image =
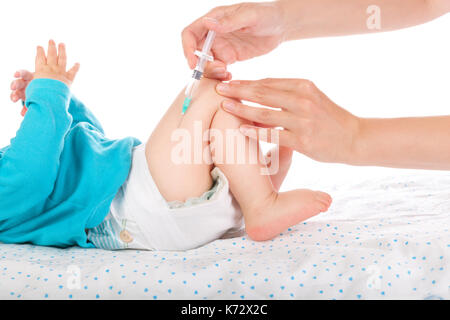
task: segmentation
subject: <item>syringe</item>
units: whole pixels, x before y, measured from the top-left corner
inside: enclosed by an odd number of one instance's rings
[[[189,106],[191,101],[193,97],[194,92],[203,74],[205,65],[207,61],[214,61],[213,57],[209,53],[210,50],[215,37],[215,32],[211,30],[208,33],[201,52],[196,49],[195,53],[199,58],[196,66],[186,88],[185,93],[185,98],[183,103],[182,114],[184,115]]]

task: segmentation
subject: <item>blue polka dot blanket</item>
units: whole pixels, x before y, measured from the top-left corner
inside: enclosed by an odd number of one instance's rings
[[[28,245],[14,245],[0,244],[0,299],[233,299],[237,300],[254,299],[450,299],[450,272],[449,268],[450,248],[450,173],[436,172],[414,176],[408,175],[380,178],[334,186],[327,189],[335,199],[329,211],[291,228],[273,240],[255,243],[244,234],[234,238],[221,239],[199,248],[184,252],[155,252],[130,250],[112,251],[78,248],[61,249]]]

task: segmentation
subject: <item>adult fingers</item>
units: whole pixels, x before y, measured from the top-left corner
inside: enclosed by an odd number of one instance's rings
[[[214,73],[207,75],[204,76],[211,79],[214,79],[222,81],[228,81],[232,79],[232,75],[230,72],[226,71],[225,73],[219,72],[221,73]]]
[[[182,43],[184,54],[191,69],[195,67],[198,58],[194,53],[200,46],[206,35],[210,29],[219,33],[227,33],[247,27],[256,22],[256,15],[252,9],[242,4],[236,4],[236,5],[216,7],[205,15],[196,20],[184,29],[182,33]],[[231,63],[226,59],[221,59],[227,63]]]
[[[57,62],[60,67],[64,69],[64,72],[66,69],[66,65],[67,61],[66,50],[65,45],[62,43],[60,43],[58,47],[58,60]]]
[[[228,33],[232,33],[236,31],[240,33],[244,32],[244,30],[249,30],[257,24],[258,20],[258,11],[254,10],[255,4],[244,3],[223,7],[219,7],[214,9],[203,18],[202,21],[207,30],[211,30],[216,31],[218,35],[215,40],[211,51],[215,58],[225,62],[227,64],[232,64],[237,61],[245,59],[246,54],[241,53],[248,51],[244,44],[234,43],[228,40],[229,36],[225,35]],[[265,18],[260,16],[259,19],[263,19]]]
[[[236,48],[232,47],[228,41],[225,41],[219,38],[217,38],[211,50],[211,53],[215,59],[222,61],[228,65],[232,64],[238,61],[238,56],[236,50]]]
[[[223,109],[228,112],[236,116],[253,122],[262,124],[266,127],[290,127],[290,123],[292,122],[292,116],[285,111],[272,110],[267,108],[263,108],[251,107],[244,104],[229,100],[225,100],[222,104]]]
[[[258,122],[254,122],[254,125],[258,127],[265,128],[272,128],[275,126],[268,125]]]
[[[295,149],[297,142],[297,138],[294,134],[287,130],[282,130],[270,128],[260,128],[255,126],[245,125],[240,126],[240,132],[249,138],[254,139],[265,142],[277,144],[278,145]]]
[[[251,81],[245,80],[237,80],[232,83],[243,85],[255,85],[257,84],[275,89],[293,92],[297,95],[307,98],[311,97],[316,93],[318,89],[312,81],[306,79],[286,78],[268,78],[264,79]]]
[[[191,69],[195,68],[196,63],[198,58],[194,53],[199,47],[201,42],[203,41],[208,31],[208,29],[203,22],[204,17],[201,17],[193,22],[182,31],[182,43],[184,54],[186,58]]]
[[[297,99],[296,94],[285,90],[265,85],[258,81],[250,81],[241,84],[239,81],[233,81],[229,83],[219,83],[216,87],[217,92],[223,96],[240,100],[244,100],[254,102],[262,105],[289,110],[293,108],[296,104]]]
[[[183,30],[182,35],[182,43],[184,54],[188,62],[188,64],[191,69],[195,68],[197,61],[197,56],[193,53],[197,50],[199,35],[200,31],[199,26],[203,26],[197,22],[195,22]]]
[[[227,71],[226,64],[221,61],[217,60],[215,60],[207,65],[207,68],[205,69],[204,76],[211,79],[215,79],[223,81],[227,81],[231,79],[231,73]]]
[[[228,6],[218,7],[210,11],[202,20],[204,26],[208,29],[213,30],[219,33],[227,33],[239,30],[254,25],[256,22],[257,17],[257,13],[254,9],[254,5],[250,4],[242,3]]]
[[[50,65],[56,65],[57,63],[57,51],[55,42],[53,40],[49,40],[48,46],[47,57],[47,64]]]

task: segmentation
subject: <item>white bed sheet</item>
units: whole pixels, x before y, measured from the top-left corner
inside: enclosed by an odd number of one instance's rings
[[[12,245],[0,244],[0,299],[450,299],[450,275],[448,263],[450,250],[450,174],[439,172],[425,172],[419,175],[399,175],[328,187],[335,200],[329,211],[294,227],[272,241],[254,242],[244,235],[235,238],[219,240],[197,249],[185,252],[108,251],[76,248],[61,249],[24,245]]]

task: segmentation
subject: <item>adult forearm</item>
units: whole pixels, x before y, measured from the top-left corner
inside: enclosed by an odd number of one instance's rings
[[[348,162],[353,165],[369,165],[402,168],[450,170],[450,116],[444,116],[440,117],[410,118],[382,119],[360,119],[360,123],[359,132],[355,140],[353,153]]]
[[[345,35],[393,30],[425,23],[450,11],[450,0],[325,0],[278,0],[285,17],[286,40],[292,40],[316,37]]]

